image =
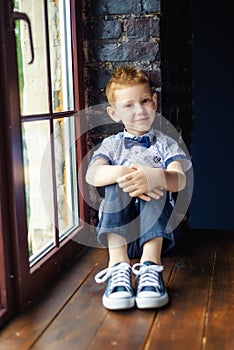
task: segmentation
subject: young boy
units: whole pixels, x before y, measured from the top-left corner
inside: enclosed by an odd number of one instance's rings
[[[109,256],[109,266],[95,277],[97,284],[109,280],[103,297],[103,305],[108,309],[115,310],[132,308],[136,304],[139,309],[162,307],[168,302],[168,295],[163,282],[161,259],[162,244],[163,240],[169,242],[169,247],[174,245],[174,235],[166,229],[172,210],[168,193],[181,191],[186,186],[186,178],[185,173],[191,165],[190,160],[174,140],[161,132],[152,128],[157,108],[157,95],[151,92],[148,78],[138,69],[133,67],[118,67],[105,88],[109,105],[107,111],[110,117],[116,122],[122,122],[124,126],[124,131],[104,139],[98,150],[94,152],[86,176],[86,181],[93,186],[105,186],[105,198],[103,202],[101,215],[97,229],[98,233],[98,240],[108,248]],[[131,281],[131,271],[137,276],[137,288],[135,296]],[[140,263],[135,264],[131,269],[130,258],[140,258]]]

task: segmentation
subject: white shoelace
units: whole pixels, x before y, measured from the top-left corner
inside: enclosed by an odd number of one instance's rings
[[[116,287],[122,286],[123,287],[130,291],[132,289],[131,284],[131,277],[130,279],[131,268],[129,264],[124,262],[109,268],[107,268],[101,271],[95,276],[95,280],[97,284],[103,283],[109,279],[111,277],[110,285],[110,289],[112,290]]]
[[[138,288],[140,289],[144,287],[151,286],[156,287],[160,287],[159,278],[159,277],[158,273],[163,271],[163,266],[159,265],[146,265],[138,263],[137,263],[133,265],[132,270],[139,280]]]

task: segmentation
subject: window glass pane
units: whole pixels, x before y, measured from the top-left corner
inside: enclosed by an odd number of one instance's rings
[[[54,245],[54,227],[53,212],[54,214],[53,197],[52,168],[49,125],[49,121],[36,121],[23,123],[22,131],[23,137],[24,155],[25,185],[27,208],[28,236],[30,259],[32,261],[39,256],[50,247]]]
[[[59,119],[54,120],[54,127],[53,140],[50,136],[49,121],[41,121],[25,122],[22,129],[23,137],[24,157],[25,185],[27,208],[28,236],[29,244],[30,262],[34,263],[49,250],[55,246],[55,226],[57,226],[60,241],[66,237],[79,225],[78,206],[78,190],[76,164],[75,121],[75,117]],[[53,180],[53,169],[52,159],[54,159],[55,176]],[[52,153],[51,141],[54,141],[54,153]]]
[[[74,109],[73,90],[73,80],[72,57],[71,34],[70,5],[69,1],[63,0],[56,1],[50,0],[48,4],[49,31],[50,51],[51,67],[52,87],[53,109],[54,112],[66,111]]]
[[[18,66],[19,73],[20,93],[21,115],[29,115],[49,112],[48,97],[48,79],[45,37],[44,6],[44,1],[22,0],[15,0],[15,10],[27,13],[31,23],[35,58],[33,64],[27,64],[31,59],[31,52],[28,27],[25,21],[16,20],[16,38],[17,44]]]
[[[54,138],[55,158],[56,180],[57,197],[58,217],[59,234],[61,239],[69,233],[73,229],[79,225],[78,216],[78,204],[77,183],[76,160],[75,126],[75,118],[71,117],[69,118],[58,119],[54,121]]]

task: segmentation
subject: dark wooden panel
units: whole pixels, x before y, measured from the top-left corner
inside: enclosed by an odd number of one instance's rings
[[[114,312],[108,312],[105,319],[98,330],[89,347],[88,346],[88,350],[92,350],[103,349],[103,350],[118,349],[124,350],[135,349],[135,350],[144,348],[144,344],[147,338],[148,332],[151,327],[154,320],[155,314],[155,310],[142,311],[133,309],[128,311]]]
[[[170,307],[160,310],[157,316],[148,341],[147,350],[163,349],[164,350],[184,349],[186,350],[192,347],[193,350],[200,350],[203,336],[203,331],[206,317],[207,305],[209,294],[210,279],[212,272],[215,253],[215,237],[202,232],[194,232],[193,235],[186,238],[184,244],[182,252],[178,253],[177,261],[169,283],[169,289],[171,301]]]
[[[46,347],[51,350],[56,349],[59,347],[72,349],[76,349],[79,343],[79,350],[88,349],[110,349],[117,346],[122,349],[139,348],[145,344],[149,330],[153,323],[155,316],[155,310],[149,310],[145,312],[134,309],[129,311],[115,312],[107,311],[102,305],[101,299],[106,285],[96,285],[94,281],[94,277],[97,272],[106,267],[107,261],[103,260],[89,276],[81,287],[72,298],[46,331],[40,338],[34,346],[34,349],[43,349]],[[165,282],[169,278],[174,259],[174,257],[163,259],[167,265],[165,272]]]
[[[109,311],[104,308],[101,301],[106,284],[97,285],[94,280],[95,274],[107,266],[107,251],[100,249],[91,249],[70,268],[47,294],[39,305],[35,306],[25,314],[20,316],[8,325],[0,335],[0,350],[43,350],[63,349],[74,350],[95,350],[100,349],[107,350],[116,349],[153,350],[157,349],[170,350],[178,349],[207,350],[232,350],[234,346],[234,340],[232,324],[234,316],[233,284],[234,246],[234,233],[218,231],[191,231],[186,234],[178,247],[171,256],[163,257],[165,283],[168,287],[171,300],[168,306],[158,310],[140,310],[136,308],[126,311]]]
[[[66,275],[61,276],[61,280],[57,282],[56,286],[50,290],[43,300],[35,307],[26,313],[21,315],[9,324],[0,334],[0,350],[29,349],[30,347],[36,340],[47,328],[66,305],[75,292],[77,291],[87,277],[97,264],[106,257],[105,250],[91,249],[77,261],[73,268],[71,268]]]
[[[101,287],[94,282],[94,277],[97,272],[106,266],[106,261],[104,261],[96,267],[92,273],[88,275],[85,281],[74,295],[69,301],[64,309],[60,313],[46,331],[40,338],[35,345],[33,349],[44,349],[55,350],[59,349],[80,350],[86,349],[106,315],[107,311],[102,305],[101,300],[101,295],[100,291]]]
[[[230,232],[220,232],[217,247],[217,251],[212,279],[210,298],[207,321],[204,340],[205,346],[205,350],[215,350],[213,349],[225,350],[234,349],[234,328],[233,324],[234,318],[234,234]]]

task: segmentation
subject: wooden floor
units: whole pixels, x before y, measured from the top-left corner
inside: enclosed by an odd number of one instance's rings
[[[234,232],[210,231],[192,231],[186,233],[175,251],[169,256],[162,257],[165,268],[164,277],[171,300],[169,305],[159,310],[144,310],[133,309],[129,311],[108,311],[101,305],[101,299],[105,286],[95,284],[94,275],[106,266],[107,258],[105,250],[93,248],[87,251],[47,294],[40,304],[12,321],[0,334],[0,350],[26,350],[30,349],[51,350],[97,350],[122,349],[132,350],[178,350],[234,350]]]

